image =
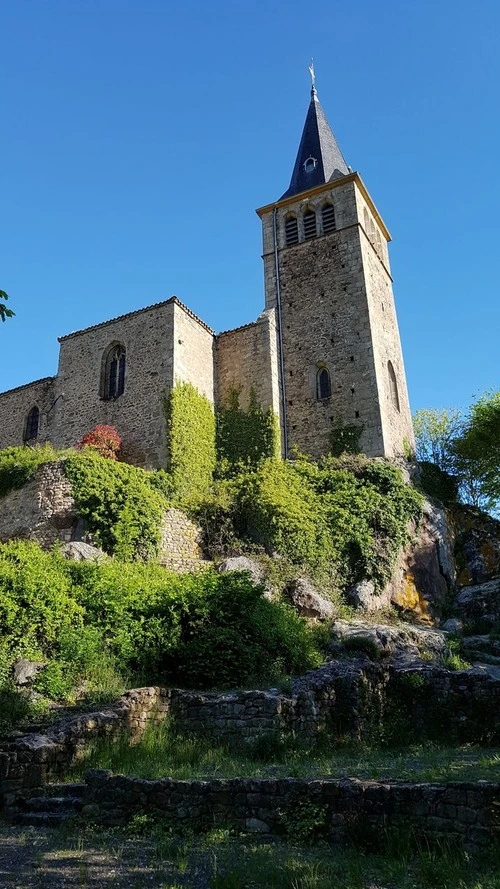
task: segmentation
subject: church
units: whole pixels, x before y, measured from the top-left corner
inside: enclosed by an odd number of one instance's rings
[[[360,450],[371,457],[398,458],[414,440],[388,254],[389,233],[359,174],[348,168],[318,98],[313,78],[311,97],[289,186],[282,196],[257,210],[262,223],[265,290],[265,307],[255,322],[217,334],[174,295],[170,299],[61,337],[58,373],[0,394],[0,447],[51,442],[57,447],[71,447],[97,424],[112,424],[122,437],[124,457],[140,466],[156,468],[168,465],[168,434],[164,408],[166,395],[178,381],[189,382],[215,406],[222,406],[236,389],[244,408],[252,395],[265,410],[272,409],[279,423],[283,457],[295,450],[317,457],[330,452],[332,429],[341,425],[357,428]]]

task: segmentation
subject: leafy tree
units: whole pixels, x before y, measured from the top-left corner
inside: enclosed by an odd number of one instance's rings
[[[500,391],[496,392],[488,392],[471,405],[468,416],[461,433],[456,439],[453,447],[457,469],[468,488],[469,498],[474,505],[494,509],[500,498]]]
[[[419,462],[432,463],[445,472],[453,474],[455,469],[455,461],[454,442],[461,432],[463,427],[463,417],[459,411],[450,409],[439,410],[435,409],[423,409],[416,412],[413,419],[416,443],[417,457]]]
[[[0,289],[0,318],[3,323],[7,318],[13,317],[15,313],[9,308],[4,304],[8,300],[8,296],[6,292]]]
[[[110,459],[116,460],[120,451],[122,440],[116,429],[111,425],[98,424],[77,443],[76,448],[81,449],[85,447],[92,448],[101,456]]]

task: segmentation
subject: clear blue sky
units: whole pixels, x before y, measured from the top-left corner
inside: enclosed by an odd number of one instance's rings
[[[500,386],[499,362],[500,70],[500,3],[496,0],[355,0],[205,1],[199,0],[2,0],[0,7],[1,60],[0,287],[8,291],[17,317],[0,328],[2,390],[56,372],[59,336],[176,294],[217,331],[253,320],[263,306],[260,223],[254,209],[279,197],[288,184],[309,99],[307,64],[314,55],[319,97],[349,165],[361,173],[393,237],[391,259],[412,407],[466,406],[474,394]]]

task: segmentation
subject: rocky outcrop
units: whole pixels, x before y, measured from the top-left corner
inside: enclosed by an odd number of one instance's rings
[[[465,506],[456,506],[448,509],[448,518],[454,532],[455,540],[455,554],[457,569],[457,583],[458,587],[480,584],[496,578],[500,578],[500,521],[474,508]]]
[[[480,620],[493,625],[500,621],[500,578],[481,584],[463,587],[456,596],[453,605],[453,611],[463,622],[472,623]]]
[[[369,624],[362,621],[349,622],[342,620],[337,620],[332,627],[332,637],[335,643],[340,644],[346,653],[363,652],[379,657],[410,661],[420,660],[423,655],[426,659],[438,662],[445,652],[448,644],[446,633],[440,630],[424,626],[407,624],[403,625]]]
[[[266,575],[264,570],[258,562],[246,556],[242,555],[241,556],[229,557],[220,562],[218,566],[219,573],[232,572],[248,572],[255,584],[263,584],[266,580]]]
[[[387,602],[414,613],[422,619],[432,621],[440,618],[443,607],[455,582],[455,570],[453,548],[454,544],[453,535],[447,522],[444,510],[426,501],[418,528],[413,529],[412,538],[400,555],[391,580],[384,591],[383,598]]]

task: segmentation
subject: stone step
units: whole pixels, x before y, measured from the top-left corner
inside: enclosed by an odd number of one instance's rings
[[[30,826],[45,827],[57,827],[68,817],[68,813],[42,812],[16,812],[11,815],[10,820],[14,824]]]
[[[82,806],[82,801],[80,797],[75,797],[65,796],[61,797],[51,796],[40,796],[26,799],[22,798],[18,799],[17,808],[22,811],[43,812],[61,812],[79,810]]]

